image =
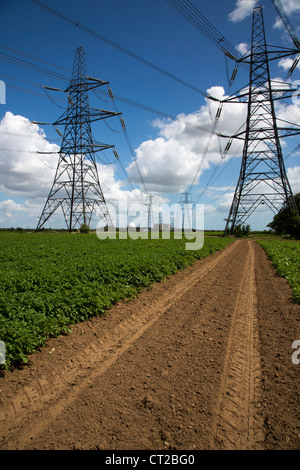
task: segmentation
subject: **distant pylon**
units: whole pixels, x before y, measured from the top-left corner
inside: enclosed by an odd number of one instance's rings
[[[149,195],[148,196],[148,227],[148,231],[151,231],[152,225],[152,211],[153,199],[153,195],[151,194]]]
[[[180,202],[182,210],[182,230],[187,229],[191,229],[192,227],[191,212],[191,206],[192,202],[189,198],[191,193],[187,191],[183,193],[182,192]]]
[[[61,207],[67,227],[69,231],[79,227],[83,224],[90,226],[91,220],[94,212],[98,212],[99,217],[107,225],[112,226],[112,222],[101,187],[96,162],[96,152],[109,148],[114,146],[93,141],[91,126],[91,122],[121,114],[119,113],[97,109],[90,110],[89,106],[88,91],[109,82],[87,77],[84,47],[78,47],[75,52],[71,82],[66,90],[68,101],[67,111],[52,125],[64,125],[64,132],[54,181],[38,223],[37,230],[41,229],[57,209]]]
[[[285,202],[293,212],[297,209],[289,182],[287,177],[283,159],[280,141],[280,137],[299,134],[300,130],[294,126],[290,126],[284,121],[283,126],[279,127],[276,119],[274,103],[274,95],[277,99],[286,98],[291,91],[290,87],[282,88],[282,84],[273,84],[270,77],[269,62],[271,53],[273,60],[298,51],[281,51],[279,47],[273,51],[269,52],[266,43],[262,7],[258,7],[253,10],[251,54],[243,59],[250,62],[250,74],[249,89],[246,93],[248,100],[248,109],[246,131],[232,137],[244,140],[243,154],[240,173],[226,225],[224,233],[232,232],[234,227],[245,222],[260,204],[265,204],[276,214]]]

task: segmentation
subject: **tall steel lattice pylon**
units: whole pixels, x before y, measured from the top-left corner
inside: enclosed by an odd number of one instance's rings
[[[96,152],[109,148],[114,146],[95,142],[92,137],[91,122],[103,119],[120,114],[115,112],[98,109],[90,109],[89,104],[88,91],[109,83],[91,77],[87,77],[84,47],[78,47],[75,52],[72,77],[68,87],[65,91],[68,98],[68,106],[66,111],[53,125],[64,125],[64,132],[54,181],[38,223],[36,230],[40,230],[57,209],[61,208],[69,232],[79,227],[83,224],[90,226],[92,217],[95,211],[107,226],[112,226],[112,222],[101,187],[96,162]]]
[[[232,232],[235,226],[243,224],[261,204],[265,204],[276,214],[285,202],[293,212],[297,209],[285,169],[280,141],[280,137],[300,134],[300,130],[284,122],[283,127],[278,124],[275,113],[274,100],[291,96],[292,91],[290,87],[283,88],[279,84],[272,81],[270,77],[269,60],[286,56],[300,51],[292,51],[275,49],[269,52],[266,42],[262,7],[258,7],[253,10],[251,54],[243,60],[250,61],[250,75],[249,88],[247,92],[248,108],[246,127],[245,132],[232,137],[244,139],[244,145],[240,173],[226,225],[224,233]]]

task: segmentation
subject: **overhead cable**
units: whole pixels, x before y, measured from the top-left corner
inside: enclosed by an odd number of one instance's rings
[[[195,28],[199,30],[207,36],[226,56],[235,61],[242,59],[242,56],[239,52],[225,37],[221,32],[220,33],[214,25],[188,0],[164,0],[182,16],[190,22]],[[242,64],[245,65],[248,69],[248,64]]]
[[[105,43],[110,46],[115,48],[155,70],[164,75],[176,81],[198,93],[204,96],[207,96],[207,93],[201,90],[195,86],[176,76],[172,73],[153,63],[121,45],[110,39],[91,29],[87,26],[83,24],[78,21],[71,18],[58,10],[51,7],[45,3],[41,1],[37,0],[29,0],[34,4],[44,9],[55,16],[67,22],[77,28],[83,31],[97,39]]]

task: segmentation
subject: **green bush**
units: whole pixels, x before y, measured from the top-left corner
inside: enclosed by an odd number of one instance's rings
[[[80,229],[80,233],[89,233],[90,231],[90,227],[86,224],[81,224]]]

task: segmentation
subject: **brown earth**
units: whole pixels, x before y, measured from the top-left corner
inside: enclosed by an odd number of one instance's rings
[[[292,361],[292,342],[300,338],[300,305],[295,304],[286,281],[278,277],[261,247],[253,240],[238,240],[224,250],[198,262],[144,291],[135,300],[119,302],[104,317],[95,317],[73,327],[69,335],[50,340],[44,349],[32,356],[29,366],[5,374],[0,380],[0,449],[49,449],[166,450],[271,449],[282,450],[300,449],[299,382],[300,365]]]

